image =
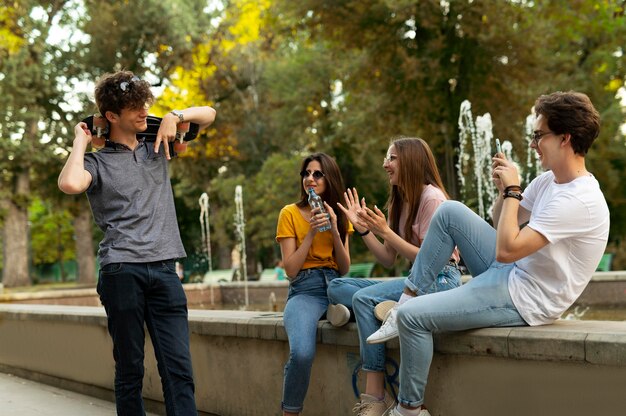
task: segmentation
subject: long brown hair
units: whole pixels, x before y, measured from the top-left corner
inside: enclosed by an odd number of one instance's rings
[[[424,186],[430,184],[440,189],[449,200],[449,196],[444,187],[431,150],[427,143],[421,138],[400,137],[392,139],[389,146],[394,145],[397,154],[398,168],[398,185],[391,185],[387,206],[390,226],[395,233],[400,234],[399,226],[401,213],[404,203],[408,202],[409,210],[406,223],[404,227],[404,239],[410,242],[412,231],[413,220],[417,215]]]
[[[341,201],[341,197],[345,189],[344,182],[339,168],[334,158],[324,153],[314,153],[305,158],[302,163],[301,171],[306,169],[310,162],[314,160],[320,163],[322,172],[324,173],[324,179],[326,182],[325,190],[320,196],[322,200],[332,207],[337,216],[337,226],[341,237],[341,241],[345,241],[345,237],[347,232],[347,219],[345,215],[341,210],[337,208],[337,203]],[[302,177],[300,183],[301,194],[300,199],[296,204],[300,208],[308,206],[308,194],[302,185]]]

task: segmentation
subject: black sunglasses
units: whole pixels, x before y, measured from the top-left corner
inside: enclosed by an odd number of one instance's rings
[[[313,179],[317,181],[325,176],[324,173],[318,170],[311,171],[307,170],[303,170],[299,173],[302,178],[306,178],[311,175],[313,176]]]
[[[140,78],[136,76],[134,76],[128,81],[124,81],[119,84],[119,88],[124,92],[126,92],[130,90],[131,88],[133,83],[140,82]]]

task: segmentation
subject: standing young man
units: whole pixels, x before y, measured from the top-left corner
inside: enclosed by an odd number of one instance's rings
[[[460,202],[448,201],[443,203],[433,217],[428,233],[406,282],[405,294],[415,297],[403,303],[397,310],[396,325],[386,325],[378,339],[388,340],[399,333],[401,358],[399,404],[387,414],[394,416],[430,415],[422,408],[426,384],[433,353],[433,333],[487,327],[542,325],[552,323],[576,300],[588,283],[606,247],[609,229],[609,211],[597,180],[586,169],[584,157],[599,133],[599,115],[586,95],[574,92],[558,92],[539,97],[535,104],[536,118],[531,146],[537,153],[545,172],[532,181],[525,190],[521,189],[517,169],[500,152],[493,158],[492,176],[500,194],[494,209],[494,229]],[[457,245],[473,279],[459,288],[427,295],[425,291],[448,260]]]
[[[86,192],[96,222],[105,235],[99,247],[100,274],[97,289],[107,314],[109,332],[112,338],[115,363],[115,389],[117,414],[133,416],[145,414],[142,397],[142,383],[144,372],[144,322],[148,329],[154,348],[162,383],[167,414],[179,416],[197,415],[190,353],[186,296],[176,272],[175,259],[186,256],[179,233],[167,162],[170,158],[169,143],[175,140],[177,123],[185,121],[197,123],[202,130],[215,120],[215,110],[209,107],[194,107],[169,113],[163,118],[154,144],[145,142],[140,134],[147,128],[148,109],[155,101],[148,82],[142,81],[128,70],[102,76],[95,88],[96,105],[109,124],[110,138],[102,150],[92,153],[85,152],[93,137],[84,122],[76,125],[72,151],[58,179],[59,188],[68,195]]]

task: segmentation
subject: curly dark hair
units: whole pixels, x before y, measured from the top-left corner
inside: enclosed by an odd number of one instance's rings
[[[154,103],[155,98],[150,89],[150,84],[146,81],[141,80],[130,71],[121,71],[117,72],[104,74],[98,81],[95,88],[95,96],[96,104],[100,113],[105,117],[108,110],[118,115],[125,109],[130,109],[135,110],[150,106]]]
[[[575,153],[583,156],[585,156],[594,140],[598,137],[600,130],[600,116],[587,95],[578,92],[570,91],[568,92],[557,92],[547,95],[543,95],[538,98],[535,103],[535,110],[536,116],[542,115],[546,118],[549,129],[556,134],[570,134],[572,147]]]

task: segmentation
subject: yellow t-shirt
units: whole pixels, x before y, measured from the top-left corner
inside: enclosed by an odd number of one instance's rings
[[[279,243],[281,239],[288,238],[295,238],[297,247],[301,245],[310,228],[309,223],[301,214],[296,204],[288,204],[280,212],[277,225],[276,240]],[[333,254],[333,238],[331,232],[326,232],[316,233],[304,263],[301,269],[318,268],[322,268],[326,267],[338,270],[338,266]],[[348,221],[348,235],[353,232],[353,225]]]

